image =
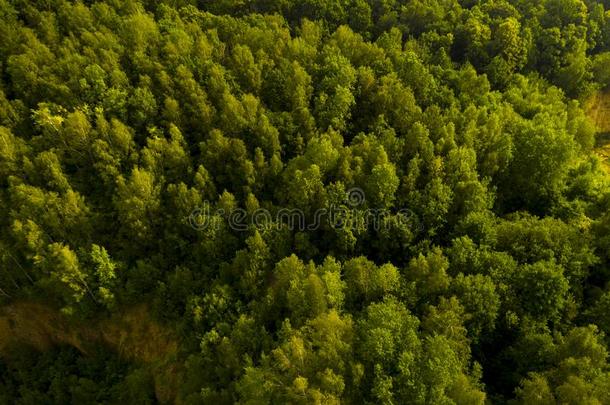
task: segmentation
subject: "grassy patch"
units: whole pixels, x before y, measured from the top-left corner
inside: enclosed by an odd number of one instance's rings
[[[598,133],[596,137],[596,144],[595,151],[602,159],[606,169],[610,174],[610,90],[597,93],[588,100],[585,104],[585,109],[587,114],[597,127]]]

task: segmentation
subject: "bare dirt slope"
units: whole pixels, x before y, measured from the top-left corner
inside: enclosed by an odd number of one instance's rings
[[[10,356],[10,347],[14,344],[27,344],[39,350],[44,351],[55,345],[64,344],[73,346],[86,355],[92,344],[103,344],[118,352],[124,358],[147,365],[155,379],[155,388],[157,399],[162,403],[174,402],[178,376],[177,367],[174,361],[178,346],[176,337],[151,319],[145,306],[138,306],[111,317],[83,323],[70,320],[57,311],[38,303],[24,302],[16,302],[0,309],[0,356]]]

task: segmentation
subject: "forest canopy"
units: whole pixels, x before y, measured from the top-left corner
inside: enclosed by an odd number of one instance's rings
[[[610,166],[595,151],[608,136],[587,113],[587,100],[610,89],[610,2],[587,0],[162,0],[0,0],[0,305],[35,302],[58,312],[70,324],[92,324],[143,305],[153,320],[176,336],[177,349],[164,358],[148,360],[102,345],[86,350],[66,343],[41,351],[15,341],[0,356],[0,403],[53,403],[430,404],[610,404]]]

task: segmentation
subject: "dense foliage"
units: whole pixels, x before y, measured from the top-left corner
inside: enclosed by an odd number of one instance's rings
[[[83,404],[106,403],[128,403],[149,404],[154,403],[154,393],[151,383],[152,379],[140,370],[128,374],[128,366],[112,353],[99,347],[96,352],[83,356],[75,349],[70,347],[59,347],[40,354],[26,347],[21,348],[12,348],[10,365],[1,364],[0,403],[9,404],[17,402],[27,404]]]
[[[587,0],[210,0],[122,1],[0,0],[0,296],[4,305],[19,300],[40,300],[72,319],[90,320],[145,302],[157,319],[181,337],[176,369],[181,377],[174,398],[184,403],[356,403],[463,404],[503,403],[554,404],[610,404],[610,314],[610,179],[593,151],[597,131],[582,109],[584,99],[610,83],[610,2]],[[88,358],[67,347],[44,353],[25,352],[0,361],[0,399],[23,403],[152,402],[152,382],[145,365],[127,364],[110,352]],[[340,206],[349,218],[370,210],[386,210],[382,226],[340,226],[322,221],[316,229],[298,229],[281,222],[235,230],[222,212],[298,209],[309,219],[329,205]],[[196,217],[213,226],[193,227],[193,212],[208,204],[211,209]],[[355,189],[363,191],[361,204],[351,204],[345,193]]]

